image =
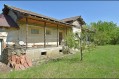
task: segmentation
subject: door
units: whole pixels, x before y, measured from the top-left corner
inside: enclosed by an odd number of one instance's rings
[[[59,45],[61,45],[62,39],[62,32],[59,32]]]
[[[0,38],[0,60],[1,60],[2,48],[2,40]]]

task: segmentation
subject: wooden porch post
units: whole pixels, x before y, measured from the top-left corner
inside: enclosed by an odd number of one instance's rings
[[[57,24],[57,48],[59,46],[58,41],[59,43],[59,29],[58,28],[59,26]]]
[[[66,38],[68,33],[67,32],[67,25],[66,28]],[[67,46],[67,42],[66,40],[66,44]]]
[[[28,40],[27,42],[28,38],[28,18],[26,16],[26,50],[28,46]]]
[[[66,36],[67,34],[67,25],[66,27]]]
[[[46,48],[46,22],[44,22],[44,48]]]

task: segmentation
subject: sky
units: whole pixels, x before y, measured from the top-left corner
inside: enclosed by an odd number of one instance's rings
[[[61,19],[67,18],[75,16],[81,16],[87,24],[90,24],[92,22],[96,22],[100,20],[103,21],[108,21],[108,22],[112,21],[118,25],[119,27],[119,1],[0,1],[0,13],[2,13],[2,10],[4,6],[4,4],[6,4],[10,6],[12,6],[26,10],[27,10],[41,14],[47,16],[55,18],[60,20]]]

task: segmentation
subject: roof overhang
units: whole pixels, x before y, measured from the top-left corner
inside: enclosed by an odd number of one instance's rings
[[[66,18],[61,20],[62,22],[71,23],[75,21],[78,21],[81,25],[85,25],[86,24],[82,17],[80,16],[76,16],[74,17]]]
[[[3,27],[8,28],[12,27],[15,28],[19,28],[18,24],[8,15],[2,14],[0,14],[0,27],[2,28]]]
[[[22,15],[22,18],[21,17],[17,19],[21,19],[26,17],[31,17],[39,19],[46,22],[51,22],[52,23],[64,25],[70,27],[74,26],[73,25],[68,23],[63,22],[59,20],[46,16],[32,12],[31,11],[23,10],[19,8],[14,7],[6,5],[4,5],[3,13],[8,14],[9,9],[10,10],[14,11],[17,15],[20,14]]]

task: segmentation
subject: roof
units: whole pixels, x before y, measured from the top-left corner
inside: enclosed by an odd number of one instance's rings
[[[32,15],[30,16],[35,16],[39,18],[42,18],[43,19],[52,21],[60,23],[67,25],[72,25],[67,23],[66,23],[56,19],[46,16],[39,14],[29,11],[18,8],[12,6],[4,5],[3,13],[4,11],[5,13],[5,9],[9,10],[8,9],[10,10],[11,9],[18,12],[25,14]]]
[[[73,17],[67,18],[60,20],[63,22],[69,22],[77,20],[79,20],[82,25],[85,24],[85,23],[82,18],[81,16],[77,16]]]
[[[8,27],[13,27],[17,28],[20,27],[16,24],[18,23],[15,23],[13,19],[8,15],[2,14],[0,14],[0,26],[3,27],[1,26]]]

